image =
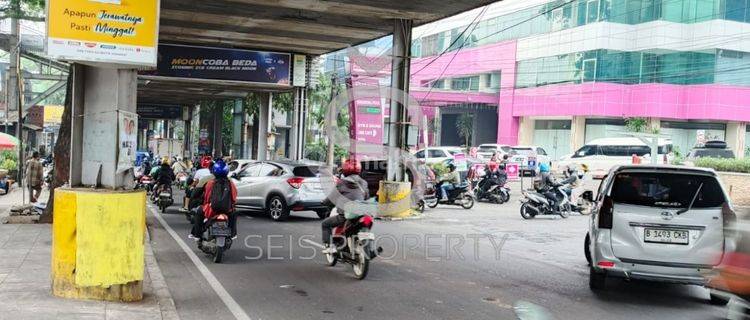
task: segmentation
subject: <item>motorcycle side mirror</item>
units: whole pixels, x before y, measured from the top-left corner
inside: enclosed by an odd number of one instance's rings
[[[593,196],[593,192],[589,190],[582,193],[581,197],[586,200],[590,202],[592,202],[594,201]]]

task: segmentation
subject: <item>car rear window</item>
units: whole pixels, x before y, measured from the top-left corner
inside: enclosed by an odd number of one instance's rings
[[[493,146],[479,146],[479,151],[486,152],[492,152],[497,151],[497,147]]]
[[[725,200],[722,190],[716,178],[708,176],[686,174],[664,173],[620,173],[615,178],[611,194],[613,202],[618,203],[653,207],[676,208],[687,208],[697,192],[698,194],[692,208],[713,208],[722,206]]]
[[[320,167],[316,166],[299,166],[293,168],[292,172],[295,176],[300,177],[317,177],[320,175],[319,172]]]
[[[535,153],[533,149],[531,148],[511,148],[511,149],[513,152],[513,154],[524,155],[534,155]]]

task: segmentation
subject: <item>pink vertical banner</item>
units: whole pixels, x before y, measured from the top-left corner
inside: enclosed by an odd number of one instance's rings
[[[510,180],[515,181],[519,179],[519,165],[516,163],[508,163],[505,170],[507,175],[508,180]]]

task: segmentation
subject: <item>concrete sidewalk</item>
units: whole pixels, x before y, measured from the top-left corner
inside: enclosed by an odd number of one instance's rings
[[[0,225],[0,320],[9,319],[105,319],[109,320],[120,319],[179,319],[170,293],[154,257],[148,237],[146,243],[146,272],[144,282],[144,299],[136,303],[119,303],[99,301],[88,301],[57,298],[51,295],[50,267],[51,255],[51,224]]]

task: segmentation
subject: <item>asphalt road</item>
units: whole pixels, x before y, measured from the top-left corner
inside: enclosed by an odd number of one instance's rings
[[[148,221],[156,257],[164,274],[182,319],[229,319],[233,315],[205,277],[205,272],[210,273],[249,317],[257,319],[516,319],[515,307],[530,303],[540,307],[535,313],[547,312],[551,319],[720,319],[726,311],[708,303],[708,291],[698,287],[641,282],[609,281],[606,292],[594,293],[588,289],[588,270],[582,249],[588,216],[572,216],[567,219],[544,217],[526,221],[519,216],[517,201],[501,205],[480,203],[470,210],[442,206],[428,211],[422,219],[395,221],[376,221],[373,231],[380,237],[378,242],[384,249],[383,256],[373,261],[368,277],[361,281],[354,279],[350,266],[326,267],[318,249],[302,239],[320,243],[320,222],[313,212],[295,213],[287,222],[277,223],[258,213],[248,213],[239,218],[239,237],[221,264],[213,264],[187,237],[190,225],[175,205],[165,214],[150,210]],[[203,274],[154,216],[158,214],[191,249],[207,269]]]

